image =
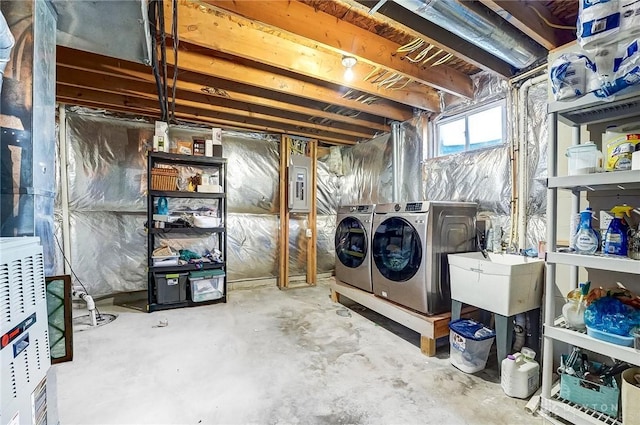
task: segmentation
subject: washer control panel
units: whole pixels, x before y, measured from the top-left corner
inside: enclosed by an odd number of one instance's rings
[[[414,203],[407,203],[405,209],[406,212],[418,212],[422,210],[422,204],[421,202],[418,202]]]

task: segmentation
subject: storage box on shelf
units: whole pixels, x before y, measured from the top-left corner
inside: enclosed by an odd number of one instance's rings
[[[570,190],[577,198],[580,192],[595,193],[616,198],[622,193],[626,196],[635,195],[640,187],[640,171],[636,170],[608,172],[573,176],[557,176],[558,142],[557,123],[561,122],[578,128],[583,125],[598,124],[597,128],[616,123],[620,120],[640,122],[640,92],[636,88],[635,92],[625,92],[612,101],[603,102],[591,94],[571,102],[551,102],[548,107],[550,144],[548,157],[547,242],[547,270],[545,294],[544,346],[541,408],[547,412],[575,424],[620,424],[618,420],[606,414],[582,405],[608,404],[611,408],[614,397],[617,404],[617,395],[611,392],[609,400],[602,392],[581,393],[580,383],[563,377],[564,391],[559,394],[552,394],[554,366],[554,341],[559,341],[636,365],[640,365],[640,352],[633,348],[593,337],[584,332],[568,329],[556,320],[560,314],[555,303],[556,266],[560,264],[628,274],[635,283],[640,279],[640,261],[619,257],[611,257],[600,255],[582,255],[566,252],[559,252],[556,245],[557,235],[557,200],[558,190]],[[581,395],[600,398],[592,403],[582,403]],[[579,131],[573,131],[574,138],[579,138]],[[640,287],[628,288],[638,292]],[[578,403],[574,400],[577,393]]]
[[[148,311],[226,302],[226,210],[226,170],[227,162],[225,158],[158,152],[148,152],[147,176],[150,182],[150,189],[147,194],[147,213],[148,285]],[[181,264],[175,256],[159,258],[152,255],[159,235],[192,235],[189,237],[206,237],[216,233],[217,246],[209,247],[220,251],[221,261]],[[161,223],[165,227],[156,227],[154,221],[155,200],[162,197],[167,198],[181,198],[206,200],[216,206],[211,208],[215,217],[207,217],[197,222],[198,227],[186,227],[168,226],[166,222]],[[216,182],[218,192],[194,192],[178,189],[179,167],[192,167],[217,170],[218,178]],[[206,273],[207,279],[196,279],[197,273]],[[188,272],[196,272],[195,276]]]

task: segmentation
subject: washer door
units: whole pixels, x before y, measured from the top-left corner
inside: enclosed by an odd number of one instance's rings
[[[420,267],[423,254],[419,235],[413,226],[407,221],[399,217],[390,217],[382,222],[377,228],[374,234],[372,244],[372,253],[375,264],[380,273],[386,278],[392,281],[399,282],[403,282],[412,278],[417,272]]]
[[[335,237],[335,248],[336,256],[344,266],[351,268],[357,268],[363,263],[366,257],[368,248],[366,231],[361,221],[353,217],[345,217],[339,224],[336,230]]]

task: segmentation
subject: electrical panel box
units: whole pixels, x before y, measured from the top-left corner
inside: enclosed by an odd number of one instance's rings
[[[291,155],[291,162],[288,168],[288,182],[289,186],[288,201],[288,207],[291,212],[310,212],[310,198],[311,194],[309,189],[311,185],[309,181],[311,177],[311,159],[303,155]]]

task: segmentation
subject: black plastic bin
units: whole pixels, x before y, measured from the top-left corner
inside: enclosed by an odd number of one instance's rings
[[[154,277],[156,285],[156,296],[158,304],[170,304],[183,302],[187,300],[186,293],[186,284],[188,276],[188,273],[171,273],[155,272]]]

